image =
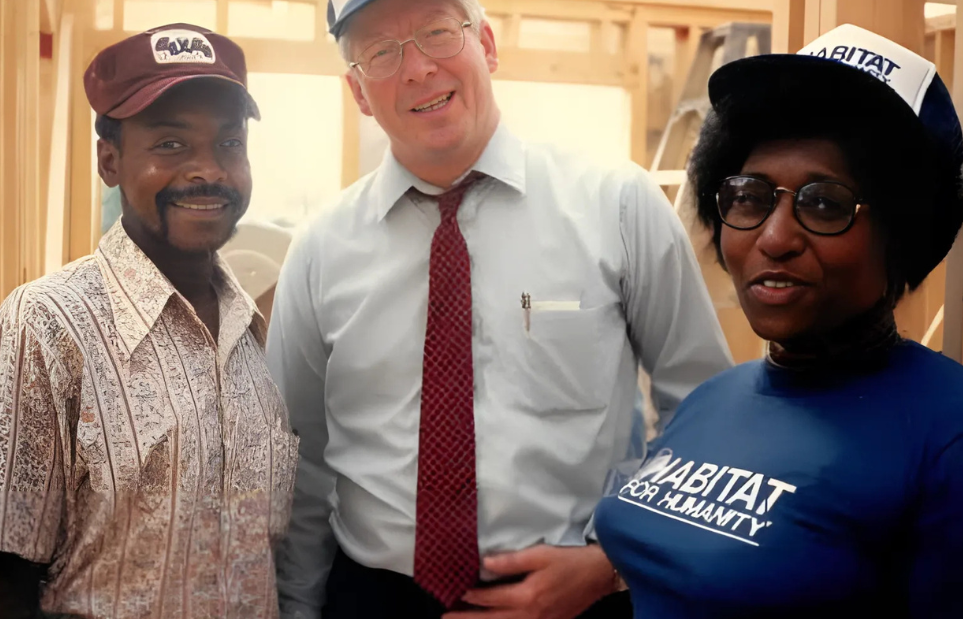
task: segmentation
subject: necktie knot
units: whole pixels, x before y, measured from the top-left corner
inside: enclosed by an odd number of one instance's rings
[[[461,202],[461,200],[455,201],[451,200],[439,199],[439,208],[441,215],[442,223],[449,223],[456,218],[457,212]]]
[[[438,196],[439,209],[441,214],[443,223],[449,222],[456,217],[458,209],[463,201],[464,197],[473,184],[480,178],[479,174],[472,172],[459,184],[443,193]]]

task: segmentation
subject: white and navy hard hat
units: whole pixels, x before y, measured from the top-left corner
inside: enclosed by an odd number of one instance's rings
[[[948,251],[963,220],[963,199],[959,190],[963,182],[963,132],[951,97],[932,62],[886,38],[857,26],[846,24],[833,29],[810,43],[796,54],[767,54],[736,60],[717,69],[709,79],[709,97],[714,111],[748,119],[770,115],[781,109],[788,110],[785,123],[799,122],[802,115],[827,117],[835,115],[855,124],[867,123],[863,129],[901,151],[900,157],[926,148],[941,171],[936,182],[940,187],[938,204],[906,206],[917,210],[930,209],[928,213],[919,213],[928,223],[914,234],[926,236],[933,254],[916,259],[918,275],[927,273],[939,263]]]
[[[327,14],[327,19],[329,31],[336,39],[340,38],[344,25],[349,17],[374,0],[329,0]]]
[[[795,54],[770,54],[741,59],[722,66],[710,77],[709,96],[714,107],[728,99],[759,95],[761,91],[772,91],[774,86],[793,86],[802,87],[823,85],[843,88],[844,93],[833,90],[826,91],[834,96],[852,91],[864,98],[877,96],[882,100],[871,103],[892,106],[894,112],[910,112],[933,132],[944,133],[954,125],[958,135],[960,125],[950,96],[932,62],[880,35],[853,25],[847,24],[838,27],[818,38]],[[779,80],[780,75],[789,78]]]

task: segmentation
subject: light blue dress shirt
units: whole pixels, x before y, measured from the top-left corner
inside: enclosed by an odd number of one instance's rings
[[[590,517],[617,470],[630,473],[639,466],[637,433],[645,431],[634,410],[639,362],[651,377],[653,400],[663,426],[686,394],[706,379],[731,366],[731,358],[686,233],[660,188],[635,164],[610,170],[549,147],[523,144],[502,125],[473,169],[488,176],[470,189],[457,216],[471,255],[479,546],[482,555],[540,544],[583,545],[593,533]],[[380,168],[352,186],[300,232],[289,253],[278,286],[269,335],[268,362],[290,409],[292,424],[301,436],[301,457],[289,536],[278,557],[282,616],[317,617],[336,544],[360,564],[411,575],[413,566],[420,400],[432,236],[441,219],[435,201],[410,189],[439,193],[401,166],[389,152]],[[526,326],[521,294],[530,294],[531,312]]]

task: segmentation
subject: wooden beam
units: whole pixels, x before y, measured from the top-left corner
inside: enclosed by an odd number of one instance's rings
[[[850,6],[850,11],[846,13],[847,17],[840,19],[839,12],[840,8],[846,8],[845,4],[840,5],[837,0],[820,0],[819,33],[821,34],[829,31],[847,20],[851,20],[855,23],[861,23],[868,26],[872,18],[873,7],[872,4],[873,0],[866,2],[862,2],[855,6]]]
[[[593,52],[602,56],[607,56],[616,55],[621,57],[624,52],[626,43],[624,35],[625,31],[624,26],[612,21],[605,21],[596,25],[596,29],[592,33],[597,33],[598,41],[593,41]],[[613,41],[616,45],[612,45]]]
[[[913,51],[921,52],[923,48],[923,38],[925,30],[924,7],[924,0],[864,0],[857,2],[850,0],[806,0],[806,43],[841,24],[850,23],[870,30],[888,38]],[[813,26],[817,24],[818,28],[814,31]]]
[[[646,8],[667,6],[677,8],[717,9],[739,11],[772,12],[774,0],[620,0],[627,4],[645,5]]]
[[[941,306],[934,317],[921,342],[924,346],[931,347],[939,339],[939,333],[942,326],[944,311],[944,307]]]
[[[805,6],[804,25],[804,45],[816,39],[822,34],[821,13],[821,0],[806,0]]]
[[[518,48],[519,46],[521,23],[522,17],[518,14],[511,14],[505,19],[503,36],[502,37],[504,48]]]
[[[806,0],[774,0],[773,4],[772,25],[772,53],[795,53],[804,46]]]
[[[622,23],[628,23],[631,18],[632,12],[631,7],[620,6],[615,3],[604,3],[593,0],[484,0],[483,4],[487,14],[495,16],[508,17],[512,16],[567,20],[600,22],[605,21],[612,21]]]
[[[24,280],[37,278],[41,274],[42,244],[39,209],[40,187],[40,99],[39,95],[40,59],[38,51],[40,46],[40,0],[25,0],[21,6],[24,30],[24,54],[20,60],[23,71],[19,97],[23,108],[23,122],[20,136],[21,178],[22,188],[20,196],[24,216],[22,233],[24,244]]]
[[[926,18],[925,27],[927,33],[948,30],[954,30],[956,26],[956,14],[947,14]]]
[[[945,311],[944,307],[945,301],[945,288],[944,284],[946,268],[946,262],[944,259],[929,275],[920,290],[925,298],[925,315],[920,317],[921,324],[916,328],[920,334],[920,343],[930,334],[928,342],[923,344],[937,351],[941,350],[943,326],[942,321],[942,316]],[[939,316],[939,320],[934,319]]]
[[[62,19],[58,34],[57,69],[48,166],[44,263],[44,273],[50,273],[59,269],[66,263],[67,241],[65,233],[65,218],[68,199],[67,192],[68,168],[70,93],[73,44],[73,15],[67,14]]]
[[[342,188],[346,188],[360,178],[360,110],[346,79],[342,79],[343,110],[342,115]]]
[[[61,16],[63,0],[42,0],[41,4],[40,27],[40,32],[51,34],[57,31]]]
[[[761,23],[771,23],[772,17],[771,12],[720,9],[716,8],[687,8],[683,9],[661,6],[645,7],[646,20],[650,26],[661,26],[668,27],[681,26],[693,24],[703,28],[714,28],[725,23],[736,22]]]
[[[38,202],[40,193],[39,54],[41,0],[0,1],[0,297],[4,297],[15,287],[39,275],[41,245]]]
[[[589,45],[590,53],[593,57],[596,57],[605,55],[605,42],[603,36],[603,22],[593,22],[589,24],[590,30],[590,41]],[[611,26],[611,22],[607,22],[605,26]]]
[[[647,137],[648,127],[648,32],[649,22],[646,8],[638,7],[629,26],[626,58],[627,72],[631,105],[631,140],[630,155],[632,160],[640,166],[647,167],[648,163]]]
[[[940,30],[935,32],[932,36],[934,37],[934,54],[933,61],[936,66],[939,73],[948,89],[952,92],[954,80],[955,58],[955,31]]]
[[[17,70],[16,32],[18,25],[15,20],[13,3],[0,0],[0,298],[4,298],[21,282],[18,273],[20,267],[19,222],[19,210],[16,199],[16,181],[17,175],[15,147],[13,141],[17,111],[15,94],[8,94],[8,88],[15,88],[15,82],[12,78]]]
[[[113,29],[122,34],[124,30],[124,24],[125,4],[124,0],[114,0],[113,13]],[[92,5],[86,9],[86,12],[93,17],[93,2],[87,2],[86,4]],[[80,1],[79,4],[85,4],[84,2]],[[123,36],[119,38],[124,38]]]
[[[959,362],[963,361],[963,234],[957,239],[946,260],[945,279],[945,291],[943,329],[943,354]],[[963,107],[963,29],[956,29],[955,38],[953,88],[953,97],[958,114]],[[957,0],[957,17],[963,10],[963,0]]]
[[[221,34],[227,35],[229,24],[229,8],[230,0],[217,0],[216,10],[215,31]],[[319,3],[318,11],[322,10]]]
[[[626,73],[620,56],[607,55],[594,57],[590,54],[514,48],[503,48],[499,53],[499,68],[495,75],[496,79],[556,83],[577,83],[595,85],[620,86],[637,83],[639,77],[637,72]]]
[[[107,34],[93,31],[93,2],[75,2],[75,31],[71,73],[70,155],[69,202],[66,217],[68,229],[68,261],[76,260],[91,253],[94,248],[94,230],[100,231],[99,222],[93,222],[92,176],[94,144],[92,140],[91,110],[87,101],[83,83],[83,75],[88,64],[102,47],[91,49],[90,40],[97,35]],[[115,3],[114,25],[119,28],[122,23],[122,14],[118,16]],[[124,36],[120,31],[118,40]]]
[[[325,41],[329,43],[336,44],[333,37],[329,33],[329,26],[327,20],[327,3],[320,0],[310,0],[316,4],[315,17],[315,39],[318,41]]]
[[[686,181],[686,170],[651,170],[649,173],[653,181],[660,186],[680,186]]]
[[[694,23],[702,27],[713,27],[732,21],[746,21],[756,23],[769,23],[772,18],[773,0],[761,2],[715,2],[707,0],[687,2],[636,2],[632,0],[621,0],[617,2],[600,2],[596,0],[486,0],[484,4],[488,14],[502,17],[535,18],[597,22],[609,21],[628,25],[636,8],[644,11],[651,25],[670,26],[684,26]]]
[[[41,34],[41,36],[49,36],[51,45],[51,58],[41,57],[39,64],[39,98],[38,105],[40,133],[39,137],[40,151],[39,155],[40,167],[40,192],[38,196],[39,213],[40,217],[39,224],[41,230],[45,229],[46,221],[46,215],[43,206],[47,203],[48,169],[47,163],[50,159],[50,153],[52,138],[52,121],[54,112],[57,71],[56,61],[58,50],[58,40],[62,26],[58,26],[58,33],[49,35]]]
[[[324,75],[342,75],[346,70],[346,64],[340,55],[337,45],[321,41],[306,42],[231,37],[244,50],[250,72],[315,74]]]
[[[924,0],[877,0],[875,15],[875,26],[874,30],[915,52],[921,53],[923,48],[923,40],[925,33]]]
[[[674,72],[672,84],[673,90],[672,103],[673,107],[678,106],[687,80],[689,71],[693,62],[696,57],[702,34],[702,29],[696,25],[675,29],[675,51]]]

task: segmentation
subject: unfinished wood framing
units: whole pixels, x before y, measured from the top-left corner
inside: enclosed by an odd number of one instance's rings
[[[674,28],[676,44],[675,51],[675,74],[673,78],[673,104],[677,105],[681,100],[683,89],[685,85],[688,73],[698,51],[703,31],[699,26],[690,24],[686,27]]]
[[[346,187],[359,178],[360,168],[360,143],[361,139],[360,128],[360,113],[352,92],[346,80],[342,80],[343,105],[342,144],[342,186]]]
[[[703,8],[718,9],[729,11],[766,12],[772,9],[773,0],[626,0],[625,4],[634,4],[668,7],[674,9]]]
[[[702,31],[732,21],[767,23],[771,18],[768,1],[745,0],[730,3],[711,0],[680,2],[651,1],[545,0],[488,0],[484,3],[488,17],[501,24],[500,63],[496,79],[624,87],[632,94],[632,158],[642,165],[648,164],[647,123],[647,63],[646,34],[649,27],[669,27],[677,29],[681,37],[689,41],[682,49],[691,54]],[[335,45],[326,36],[325,12],[321,3],[317,12],[316,37],[314,41],[288,41],[231,37],[244,49],[250,72],[338,76],[344,73],[345,65]],[[92,151],[92,144],[84,144],[84,135],[90,132],[90,119],[80,118],[86,103],[82,90],[74,91],[71,169],[74,180],[71,186],[70,257],[74,258],[89,252],[97,238],[83,222],[95,216],[96,204],[80,204],[92,191],[89,181],[82,178],[91,161],[82,151]],[[588,53],[559,50],[529,49],[521,45],[519,31],[524,19],[542,19],[587,22],[593,32]],[[124,0],[114,0],[113,29],[97,31],[93,29],[92,1],[76,0],[78,26],[75,47],[78,64],[84,65],[100,50],[121,40],[129,34],[123,31]],[[348,184],[357,179],[357,166],[353,164],[356,135],[353,102],[345,98],[345,154],[352,157],[343,163],[343,183]],[[217,0],[217,27],[226,32],[229,0]],[[625,31],[621,47],[612,54],[610,36],[617,36]],[[677,71],[682,72],[689,61],[688,56],[677,61]],[[82,74],[83,66],[75,66],[75,71]]]
[[[637,12],[629,26],[628,43],[626,54],[628,80],[626,87],[630,94],[632,123],[631,128],[631,159],[641,165],[646,165],[648,149],[647,138],[648,126],[644,121],[648,115],[648,30],[649,26],[642,12]]]
[[[44,33],[52,33],[56,31],[59,23],[63,0],[41,0],[40,31]]]
[[[39,95],[40,69],[39,47],[42,10],[49,8],[38,0],[0,0],[0,205],[0,292],[5,294],[18,285],[41,274],[42,256],[42,233],[38,205],[40,198],[40,99]]]
[[[0,197],[3,207],[0,211],[0,295],[5,296],[15,286],[92,252],[99,240],[101,226],[99,183],[96,179],[92,115],[84,93],[82,76],[87,65],[99,51],[125,38],[125,0],[112,0],[112,19],[96,29],[95,0],[1,0],[3,25],[0,41],[4,61],[0,79]],[[772,19],[772,3],[768,0],[484,0],[490,20],[498,26],[500,63],[496,79],[594,85],[625,88],[631,99],[631,156],[645,166],[654,152],[647,133],[655,127],[650,120],[649,33],[651,28],[674,29],[674,66],[667,103],[660,102],[656,114],[683,97],[682,84],[703,32],[732,21],[767,23]],[[250,72],[341,76],[347,67],[327,33],[324,0],[291,0],[315,5],[314,41],[231,37],[244,49]],[[586,50],[538,49],[527,46],[521,34],[528,19],[587,23],[590,40]],[[342,182],[346,186],[359,178],[360,115],[347,87],[343,87]],[[40,31],[54,34],[54,58],[41,66],[38,79],[37,37]],[[216,0],[215,30],[230,32],[231,0]],[[721,317],[725,325],[739,320],[738,312]],[[40,82],[45,90],[41,99],[36,96]]]
[[[942,79],[952,93],[955,80],[956,20],[956,14],[949,14],[930,18],[926,20],[924,38],[923,55],[935,63]]]
[[[804,46],[805,22],[807,0],[773,0],[772,19],[772,53],[795,53]]]
[[[56,81],[53,87],[53,108],[50,115],[50,125],[47,167],[47,179],[45,224],[44,273],[50,273],[58,269],[65,263],[68,250],[65,228],[65,212],[64,205],[68,203],[68,160],[69,138],[68,134],[70,106],[71,74],[73,43],[73,16],[68,14],[64,16],[60,24],[57,49],[55,54],[56,70]]]
[[[923,0],[600,0],[483,0],[499,39],[500,66],[496,79],[624,87],[631,100],[631,158],[645,166],[655,154],[653,132],[669,104],[676,106],[687,98],[685,80],[703,32],[731,22],[772,23],[772,51],[790,53],[840,23],[854,23],[885,35],[933,60],[958,101],[963,100],[957,87],[963,85],[954,15],[922,20]],[[95,30],[94,0],[0,0],[2,67],[0,71],[0,225],[0,295],[6,295],[13,286],[92,251],[100,237],[99,184],[95,182],[91,115],[81,83],[84,69],[98,51],[124,38],[125,1],[113,0],[112,28]],[[905,335],[920,340],[928,331],[931,344],[960,359],[963,344],[963,248],[955,248],[944,269],[937,272],[898,309],[899,326]],[[346,68],[326,30],[324,0],[290,0],[315,5],[314,40],[278,40],[231,36],[244,48],[250,72],[340,76]],[[588,43],[578,50],[533,48],[525,42],[527,19],[587,23]],[[342,182],[347,186],[359,175],[360,116],[349,92],[344,88]],[[681,171],[697,122],[675,149],[663,148],[658,160],[675,164],[654,174],[673,196],[683,177]],[[674,33],[672,74],[651,72],[652,80],[671,79],[653,100],[649,66],[652,50],[666,37],[652,28],[671,28]],[[54,59],[40,63],[35,52],[40,31],[54,34]],[[216,0],[216,30],[228,32],[232,0]],[[745,329],[738,319],[719,310],[727,331]],[[948,293],[943,322],[933,321],[944,301],[944,281]],[[67,14],[72,25],[65,39],[62,25]]]
[[[945,302],[943,316],[942,350],[945,355],[959,362],[963,359],[963,236],[960,236],[945,261],[946,265],[944,279]],[[954,40],[953,97],[958,113],[963,106],[963,32],[955,27],[956,18],[954,19]],[[957,8],[955,18],[963,17],[963,0],[957,0]]]
[[[723,25],[702,34],[687,73],[676,108],[670,118],[652,163],[653,174],[672,200],[698,255],[702,273],[734,359],[738,362],[759,358],[763,353],[764,342],[753,332],[739,305],[729,277],[718,264],[710,234],[697,220],[691,188],[687,183],[684,169],[705,117],[710,108],[707,85],[708,78],[717,58],[724,63],[758,53],[768,53],[771,46],[771,29],[769,25],[740,23]]]
[[[849,23],[861,26],[888,38],[911,50],[918,52],[922,51],[925,27],[924,12],[924,0],[865,0],[855,2],[851,0],[819,0],[821,34],[841,24]],[[816,2],[807,2],[807,10],[816,5]]]
[[[86,49],[85,45],[95,32],[93,28],[93,3],[75,0],[70,7],[74,16],[75,30],[73,38],[74,47],[70,80],[71,84],[70,140],[69,189],[68,201],[64,204],[68,233],[68,260],[72,261],[91,253],[96,245],[95,231],[99,232],[100,227],[97,219],[99,204],[95,205],[93,198],[94,188],[92,176],[94,151],[94,143],[92,139],[92,113],[86,98],[83,83],[83,74],[95,53]],[[122,24],[123,2],[116,0],[114,12],[115,24]]]

